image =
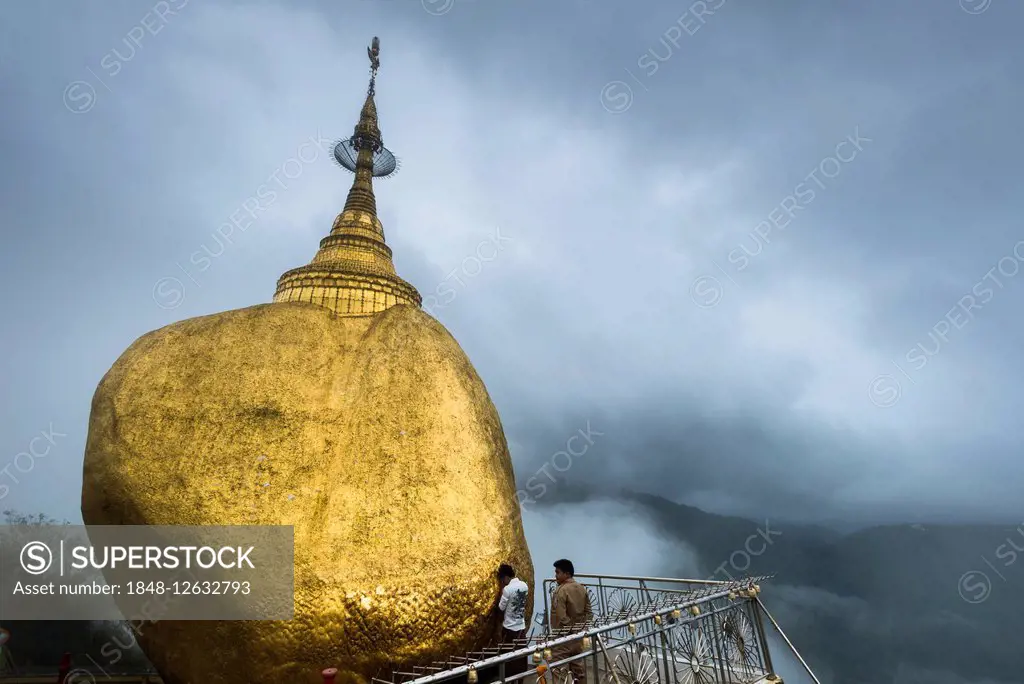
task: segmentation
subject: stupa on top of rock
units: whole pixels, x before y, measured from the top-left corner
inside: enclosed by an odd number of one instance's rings
[[[310,264],[289,271],[280,277],[274,302],[304,301],[324,306],[342,315],[368,315],[377,313],[397,304],[420,306],[421,298],[415,288],[397,275],[392,260],[392,252],[385,242],[383,227],[377,215],[372,181],[374,177],[389,176],[397,171],[397,162],[393,154],[384,147],[378,121],[375,99],[376,72],[379,67],[379,40],[370,47],[371,77],[366,99],[352,137],[337,143],[334,148],[334,159],[341,166],[356,174],[342,213],[335,220],[330,234],[321,241],[319,250]]]
[[[324,663],[337,663],[339,682],[367,683],[376,674],[479,647],[491,637],[496,567],[508,561],[531,586],[534,572],[524,536],[510,457],[500,419],[482,382],[464,352],[443,326],[420,309],[420,294],[396,274],[376,209],[372,180],[395,171],[395,159],[383,146],[374,102],[380,43],[373,39],[370,86],[354,135],[335,146],[335,161],[356,174],[343,209],[310,264],[283,273],[271,303],[181,321],[142,336],[126,350],[102,379],[93,400],[84,465],[82,513],[88,525],[289,525],[295,527],[294,619],[287,621],[161,621],[146,627],[138,641],[167,684],[319,682]]]

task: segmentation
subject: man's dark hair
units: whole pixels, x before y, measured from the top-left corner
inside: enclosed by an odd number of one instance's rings
[[[555,568],[570,576],[574,576],[574,566],[571,560],[565,559],[560,559],[553,564]]]
[[[516,577],[515,571],[511,565],[507,564],[501,564],[498,569],[497,574],[499,579],[507,578],[511,579]]]

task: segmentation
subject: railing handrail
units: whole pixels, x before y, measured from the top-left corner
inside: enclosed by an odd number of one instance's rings
[[[577,578],[609,579],[618,580],[633,580],[647,582],[659,582],[683,584],[721,585],[747,581],[745,579],[735,580],[707,580],[637,576],[603,575],[580,574],[578,573],[573,576]],[[548,581],[547,577],[544,581]]]

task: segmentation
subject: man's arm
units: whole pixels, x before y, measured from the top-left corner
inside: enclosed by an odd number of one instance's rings
[[[593,622],[593,615],[591,602],[590,597],[590,593],[584,586],[584,619],[589,623]]]
[[[555,593],[553,601],[553,628],[559,628],[569,624],[569,620],[567,612],[567,600],[566,593],[560,586]]]
[[[504,612],[507,606],[509,599],[509,585],[503,588],[497,607],[498,611]]]

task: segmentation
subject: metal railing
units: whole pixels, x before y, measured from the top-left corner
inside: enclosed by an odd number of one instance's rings
[[[626,628],[614,627],[601,634],[602,656],[594,662],[595,678],[620,684],[637,682],[641,684],[682,684],[710,682],[739,683],[758,682],[773,674],[770,655],[755,601],[764,577],[728,582],[706,580],[648,577],[577,575],[577,581],[586,586],[597,626],[628,620]],[[634,619],[652,606],[677,605],[686,608],[685,617],[664,621],[662,614]],[[549,601],[558,585],[553,579],[544,581],[545,614],[550,610]]]
[[[531,636],[511,644],[454,657],[373,680],[374,684],[436,684],[465,681],[471,684],[517,683],[531,676],[543,681],[549,674],[556,684],[569,684],[572,680],[568,665],[579,662],[588,673],[586,680],[608,684],[745,684],[768,681],[774,674],[756,598],[766,576],[726,582],[633,577],[576,575],[590,595],[593,617],[578,629],[552,629],[548,621],[553,579],[542,582],[544,597],[543,628]]]

